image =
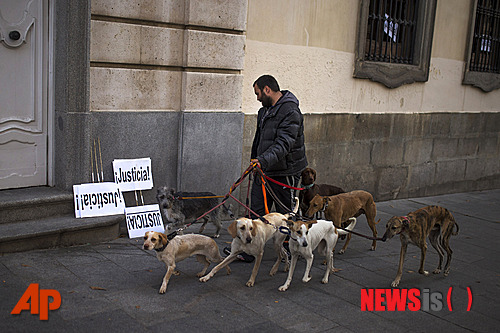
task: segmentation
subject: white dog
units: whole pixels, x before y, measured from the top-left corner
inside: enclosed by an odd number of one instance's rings
[[[287,279],[283,285],[279,287],[279,291],[285,291],[289,288],[297,261],[299,255],[306,259],[306,267],[302,281],[305,283],[311,280],[310,271],[314,259],[313,251],[318,247],[318,252],[326,257],[327,268],[321,283],[328,284],[329,274],[336,271],[333,265],[333,252],[338,239],[339,233],[341,236],[349,233],[343,230],[337,229],[331,221],[321,220],[305,221],[288,221],[291,234],[289,244],[291,255],[291,264]],[[356,218],[350,218],[351,222],[346,229],[351,231],[356,223]]]

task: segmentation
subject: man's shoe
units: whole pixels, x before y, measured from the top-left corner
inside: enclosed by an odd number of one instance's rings
[[[252,255],[247,254],[243,252],[242,253],[237,255],[237,258],[242,261],[249,263],[254,261],[255,257]]]
[[[247,254],[243,252],[244,253],[241,253],[236,256],[238,260],[246,262],[253,262],[255,258],[254,256]],[[232,252],[231,251],[230,247],[226,247],[223,249],[223,253],[227,255],[228,255]]]

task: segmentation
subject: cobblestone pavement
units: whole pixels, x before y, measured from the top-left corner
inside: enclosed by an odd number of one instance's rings
[[[177,264],[182,275],[171,277],[166,295],[157,294],[166,268],[156,258],[154,251],[142,251],[142,240],[122,238],[99,244],[0,255],[0,332],[86,331],[197,332],[254,332],[331,332],[420,332],[424,331],[461,332],[495,332],[500,325],[500,307],[497,301],[500,297],[500,189],[429,197],[378,202],[379,235],[383,234],[386,222],[392,215],[402,215],[427,205],[436,204],[448,208],[454,215],[460,227],[460,235],[452,237],[450,243],[454,252],[450,276],[437,275],[423,276],[417,273],[420,254],[418,247],[410,245],[399,290],[419,289],[421,310],[388,311],[389,304],[380,303],[385,311],[362,311],[361,296],[362,289],[384,289],[380,295],[392,294],[391,282],[397,271],[400,247],[399,238],[379,243],[376,251],[369,251],[371,241],[354,235],[345,255],[335,254],[335,266],[342,270],[331,276],[328,284],[320,284],[325,267],[319,255],[314,259],[311,282],[304,283],[300,280],[306,265],[300,258],[289,291],[279,293],[278,288],[286,279],[287,274],[281,270],[272,278],[268,274],[274,260],[272,248],[268,243],[254,288],[245,287],[254,263],[235,262],[231,264],[232,274],[227,276],[222,270],[206,283],[200,283],[196,277],[201,265],[192,257]],[[41,321],[39,316],[23,310],[18,316],[10,313],[31,283],[38,283],[40,289],[55,289],[60,293],[62,301],[60,308],[49,312],[47,321]],[[438,256],[430,245],[425,266],[431,272],[437,264]],[[232,237],[226,232],[229,221],[224,223],[224,230],[217,242],[221,250],[230,243]],[[369,231],[365,218],[359,217],[355,230],[368,235]],[[468,289],[472,296],[472,308],[467,312],[469,296]],[[426,304],[435,306],[427,311],[422,310]],[[213,232],[213,226],[207,226],[206,232]],[[449,295],[452,311],[447,307]],[[344,241],[339,240],[337,251]],[[197,232],[197,226],[192,226],[192,231]]]

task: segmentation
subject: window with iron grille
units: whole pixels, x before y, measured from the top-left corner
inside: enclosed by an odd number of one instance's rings
[[[370,1],[368,19],[365,52],[365,60],[394,63],[413,64],[413,54],[416,34],[416,30],[418,1],[402,0],[385,1],[383,0]]]
[[[427,81],[428,77],[436,4],[436,0],[360,0],[360,16],[357,39],[354,78],[367,78],[384,84],[391,89],[409,83]]]
[[[468,51],[466,60],[467,64],[463,83],[476,86],[487,92],[500,88],[500,0],[477,0],[473,2],[471,14]]]

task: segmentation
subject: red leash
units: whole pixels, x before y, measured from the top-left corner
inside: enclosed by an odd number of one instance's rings
[[[269,177],[263,173],[265,178],[270,181],[276,184],[290,189],[297,190],[303,190],[306,188],[300,188],[291,186],[277,181]]]

